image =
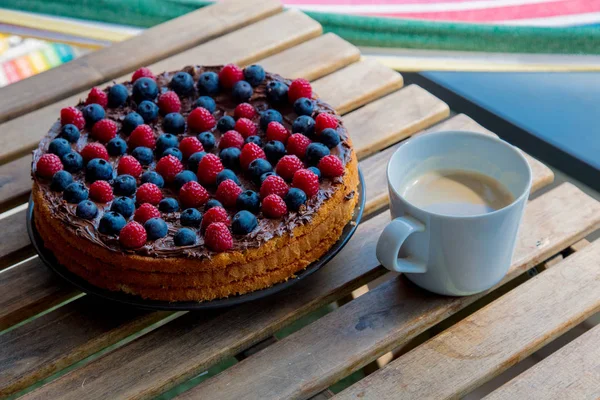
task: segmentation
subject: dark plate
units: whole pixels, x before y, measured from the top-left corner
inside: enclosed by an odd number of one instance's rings
[[[106,290],[92,285],[60,264],[49,250],[45,248],[33,221],[33,200],[30,198],[27,216],[27,226],[30,239],[40,258],[50,269],[85,293],[97,296],[101,298],[144,309],[157,310],[199,310],[212,309],[232,306],[259,299],[285,289],[314,273],[328,262],[345,246],[354,233],[363,213],[366,195],[363,175],[359,169],[359,199],[352,219],[344,228],[340,239],[317,261],[311,264],[304,270],[296,274],[296,278],[280,283],[268,288],[241,295],[204,302],[173,302],[150,300],[145,300],[140,297],[123,293]]]

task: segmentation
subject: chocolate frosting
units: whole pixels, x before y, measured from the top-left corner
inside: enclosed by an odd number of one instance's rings
[[[198,231],[196,244],[188,246],[176,246],[173,241],[173,234],[182,227],[179,222],[180,212],[170,213],[162,213],[161,217],[168,223],[169,231],[166,237],[148,242],[140,248],[131,250],[123,248],[118,241],[118,236],[102,234],[97,230],[100,219],[105,212],[110,210],[111,203],[96,203],[99,211],[97,217],[92,220],[86,220],[76,216],[76,204],[70,204],[62,199],[62,193],[51,191],[48,180],[38,177],[35,173],[35,166],[40,157],[47,152],[49,144],[60,133],[61,125],[60,120],[54,124],[33,153],[32,177],[37,182],[53,216],[62,222],[65,227],[80,237],[108,249],[125,253],[157,257],[180,257],[201,258],[212,257],[215,253],[204,246],[203,236]],[[233,251],[256,247],[274,237],[293,232],[294,227],[308,223],[324,202],[343,186],[343,177],[331,179],[321,179],[319,192],[308,200],[306,204],[297,212],[290,212],[280,219],[268,219],[261,213],[257,214],[258,227],[246,235],[234,235]],[[290,104],[275,106],[269,104],[266,97],[266,85],[273,80],[284,82],[289,85],[291,81],[267,72],[265,81],[255,88],[249,103],[255,107],[259,114],[269,108],[277,109],[283,116],[283,125],[290,130],[293,122],[297,116]],[[232,115],[236,104],[229,93],[222,90],[214,98],[217,107],[213,114],[216,120],[225,115]],[[338,155],[345,166],[350,160],[352,150],[348,142],[347,133],[340,120],[338,130],[342,142],[331,150],[331,154]],[[122,120],[130,112],[136,110],[136,105],[130,97],[123,106],[116,108],[107,108],[105,117],[115,121],[120,129]],[[181,113],[186,119],[199,95],[195,87],[193,93],[185,97],[181,96]],[[220,66],[203,67],[199,66],[188,66],[182,70],[190,73],[196,82],[200,74],[207,71],[219,72]],[[161,73],[156,78],[160,93],[167,91],[172,76],[179,71]],[[81,130],[81,138],[71,146],[73,150],[80,152],[91,139],[89,126]],[[316,105],[313,117],[320,113],[335,113],[334,109],[313,95]],[[245,177],[242,173],[238,173],[243,190],[250,189],[259,192],[259,186]],[[156,137],[163,133],[162,124],[163,117],[159,116],[155,121],[149,124],[153,128]],[[211,153],[218,154],[218,142],[221,135],[215,126],[212,130],[217,143]],[[178,197],[167,185],[162,189],[164,197]],[[116,176],[116,167],[121,156],[109,158]],[[86,181],[82,171],[73,175],[75,181]],[[149,165],[143,167],[144,171],[154,170],[156,159]],[[178,135],[180,139],[195,134],[187,131],[186,125],[186,132]],[[132,82],[123,82],[124,84],[131,95]],[[206,187],[213,199],[216,187]],[[257,135],[264,140],[265,132],[259,128]],[[85,105],[81,100],[76,107],[81,110]],[[118,130],[120,137],[127,141],[127,136]],[[228,210],[231,217],[237,210]],[[258,124],[259,115],[253,120]]]

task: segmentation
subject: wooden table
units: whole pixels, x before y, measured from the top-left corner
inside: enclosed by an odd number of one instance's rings
[[[375,245],[380,231],[389,220],[384,168],[398,142],[426,130],[467,129],[491,134],[466,115],[450,115],[448,105],[416,85],[404,86],[402,76],[361,56],[357,48],[333,34],[323,34],[320,25],[300,12],[283,10],[275,0],[225,1],[148,30],[144,34],[0,90],[0,202],[3,212],[0,218],[0,396],[14,395],[44,399],[82,399],[151,398],[168,391],[168,398],[202,380],[203,372],[222,360],[235,358],[235,365],[179,395],[183,398],[222,399],[327,398],[329,386],[359,369],[370,375],[338,394],[338,398],[441,398],[462,396],[518,362],[600,309],[600,243],[579,242],[600,225],[600,204],[569,183],[561,185],[529,202],[511,270],[497,289],[477,296],[454,298],[432,295],[409,284],[402,276],[386,274],[375,258]],[[188,64],[218,64],[228,62],[244,65],[255,62],[286,77],[306,77],[312,81],[315,91],[337,108],[353,138],[367,184],[366,214],[353,239],[334,260],[318,273],[278,295],[230,309],[199,313],[138,311],[98,301],[63,283],[44,267],[32,249],[25,230],[25,203],[30,189],[29,154],[63,107],[74,104],[91,86],[126,78],[140,65],[150,65],[155,72],[177,69]],[[599,329],[595,328],[494,392],[491,398],[556,397],[598,397],[600,384]],[[528,157],[534,173],[534,191],[553,182],[553,173],[541,163]],[[280,340],[273,338],[278,331],[316,310],[323,316]],[[375,280],[383,283],[368,291],[364,285]],[[531,278],[525,272],[536,266],[540,273]],[[384,366],[381,356],[395,359]]]

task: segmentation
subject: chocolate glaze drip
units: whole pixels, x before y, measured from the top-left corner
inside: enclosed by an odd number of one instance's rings
[[[51,191],[48,181],[35,175],[35,166],[40,157],[47,152],[49,144],[60,133],[61,123],[57,121],[40,143],[39,147],[33,152],[32,177],[38,184],[53,216],[63,222],[64,226],[80,237],[105,248],[123,253],[159,257],[179,257],[202,258],[209,257],[216,254],[204,246],[203,235],[197,234],[197,244],[186,246],[174,246],[173,235],[181,226],[179,222],[180,212],[161,214],[169,227],[169,233],[166,237],[153,241],[148,241],[143,247],[132,250],[124,249],[120,244],[117,236],[101,234],[97,229],[101,216],[110,209],[111,203],[96,203],[99,209],[98,216],[92,220],[85,220],[76,216],[76,204],[69,204],[62,199],[62,193]],[[290,212],[281,219],[271,219],[264,217],[261,212],[257,215],[258,227],[246,235],[234,235],[234,251],[257,247],[270,239],[292,231],[295,227],[308,223],[323,203],[342,187],[343,178],[322,179],[318,194],[309,199],[299,212]],[[274,108],[282,113],[284,126],[289,129],[297,116],[290,104],[272,107],[268,103],[265,92],[267,83],[274,80],[281,81],[289,85],[291,81],[267,72],[265,81],[254,89],[254,93],[249,102],[260,112]],[[216,110],[213,114],[217,120],[224,115],[232,115],[236,105],[229,93],[223,91],[214,97],[216,104]],[[350,161],[352,150],[348,142],[347,133],[341,122],[338,129],[342,142],[330,152],[340,158],[345,166]],[[130,97],[125,105],[117,108],[106,108],[106,118],[114,120],[120,127],[123,119],[130,112],[136,110],[136,105]],[[199,96],[195,87],[194,93],[186,97],[181,97],[181,113],[185,119],[194,107],[195,101]],[[201,73],[208,71],[219,72],[220,66],[203,67],[199,66],[188,66],[182,70],[190,73],[196,82]],[[167,91],[172,76],[179,71],[161,73],[156,78],[160,93]],[[88,142],[90,127],[85,127],[81,132],[81,136],[77,143],[72,144],[73,150],[80,152]],[[316,98],[316,105],[313,117],[320,113],[336,113],[331,106]],[[239,175],[243,190],[251,189],[258,192],[260,188],[241,173]],[[159,116],[155,121],[149,124],[155,132],[156,137],[163,133],[162,124],[163,117]],[[217,143],[211,153],[218,154],[218,142],[221,135],[215,126],[212,131],[215,136]],[[165,186],[163,193],[164,197],[178,197],[171,189]],[[84,172],[73,174],[75,181],[85,181]],[[117,176],[116,169],[120,157],[109,157]],[[154,170],[155,161],[149,165],[143,167],[144,171]],[[197,134],[187,131],[187,125],[186,130],[179,138]],[[123,82],[130,94],[132,86],[131,82]],[[215,186],[207,189],[213,197],[216,190]],[[259,128],[258,135],[264,140],[265,133]],[[85,106],[81,100],[76,107],[81,109]],[[127,140],[126,134],[118,133],[122,138]],[[236,210],[228,210],[232,217]],[[253,122],[258,123],[258,115]]]

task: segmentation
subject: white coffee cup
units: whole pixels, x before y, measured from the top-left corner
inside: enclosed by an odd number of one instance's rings
[[[487,290],[499,282],[506,274],[511,264],[518,230],[531,187],[531,169],[520,151],[508,143],[490,135],[470,132],[452,131],[425,134],[405,141],[392,156],[388,164],[387,175],[392,220],[381,234],[376,248],[377,257],[383,266],[393,271],[405,273],[408,279],[425,289],[439,294],[459,296],[469,295]],[[515,199],[511,204],[500,209],[479,215],[465,216],[444,215],[424,210],[408,202],[402,195],[408,177],[442,169],[464,170],[487,175],[505,186]]]

